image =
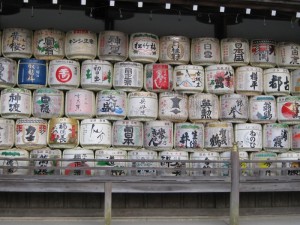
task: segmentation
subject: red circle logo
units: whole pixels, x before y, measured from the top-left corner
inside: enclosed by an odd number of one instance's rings
[[[70,68],[66,66],[60,66],[56,71],[56,78],[59,82],[64,83],[65,83],[71,80],[72,76],[72,72]]]
[[[286,103],[282,106],[281,111],[282,115],[286,118],[297,118],[299,111],[298,113],[298,109],[297,105],[291,102],[288,102]]]

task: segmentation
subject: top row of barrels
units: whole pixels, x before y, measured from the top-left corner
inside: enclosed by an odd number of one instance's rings
[[[289,69],[296,69],[300,68],[300,59],[299,54],[300,44],[289,42],[277,42],[271,39],[258,39],[248,40],[244,38],[228,38],[220,40],[210,37],[189,38],[184,36],[165,36],[159,37],[155,34],[142,32],[129,34],[118,31],[103,31],[98,35],[94,32],[87,30],[73,30],[66,32],[54,29],[43,29],[34,31],[22,28],[5,28],[2,32],[2,46],[1,48],[3,56],[10,58],[28,58],[35,57],[36,59],[47,60],[63,59],[64,57],[75,60],[94,59],[97,57],[102,60],[106,60],[112,62],[122,62],[128,59],[134,62],[147,63],[156,63],[154,62],[167,63],[173,65],[191,64],[205,66],[221,63],[227,64],[233,66],[244,66],[249,64],[263,68],[281,67]]]

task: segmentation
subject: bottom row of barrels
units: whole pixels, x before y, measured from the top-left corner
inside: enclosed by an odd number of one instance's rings
[[[0,150],[0,174],[27,175],[105,175],[113,176],[126,175],[157,176],[155,175],[170,176],[228,176],[230,172],[230,151],[220,153],[204,150],[190,153],[181,150],[157,151],[142,149],[131,151],[120,150],[111,148],[107,149],[94,151],[81,148],[63,150],[63,151],[46,148],[44,149],[34,150],[30,152],[22,149],[16,149]],[[292,152],[277,154],[273,152],[254,152],[250,154],[241,150],[239,154],[241,169],[241,174],[245,176],[265,176],[288,175],[300,175],[300,153]],[[242,162],[250,159],[255,162]],[[274,160],[283,160],[283,162],[274,162]],[[134,162],[127,162],[132,159]],[[194,161],[184,161],[186,160],[196,160]]]

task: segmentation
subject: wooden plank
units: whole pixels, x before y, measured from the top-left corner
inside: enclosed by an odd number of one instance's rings
[[[162,199],[163,204],[162,207],[165,208],[181,208],[180,205],[181,205],[180,202],[181,197],[179,193],[167,193],[162,196],[163,201]]]
[[[53,192],[51,193],[47,193],[46,196],[47,208],[63,208],[64,206],[64,197],[65,193],[57,193]]]
[[[233,149],[231,152],[231,164],[232,168],[231,173],[231,183],[230,202],[230,225],[239,225],[239,210],[240,206],[239,205],[240,201],[239,196],[240,195],[239,180],[240,176],[239,172],[240,167],[239,158],[239,153],[237,147],[237,143],[234,143]]]
[[[274,192],[273,194],[272,192],[273,201],[272,199],[273,205],[271,206],[276,207],[288,207],[289,205],[289,200],[288,202],[289,197],[289,193],[285,192]]]
[[[156,194],[150,193],[144,195],[146,195],[146,208],[162,208],[162,195],[164,194],[158,193],[154,193]]]
[[[105,192],[105,194],[104,199],[105,197],[104,209],[105,225],[111,225],[112,207],[112,183],[110,182],[106,182],[104,186]]]
[[[181,207],[186,208],[197,208],[199,204],[198,197],[199,195],[196,193],[187,193],[182,195],[183,202],[183,206]]]
[[[137,193],[135,194],[126,194],[126,208],[143,208],[144,206],[144,194],[142,193]]]

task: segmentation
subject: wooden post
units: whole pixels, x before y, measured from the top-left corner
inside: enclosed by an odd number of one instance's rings
[[[104,215],[105,221],[105,225],[111,225],[111,218],[112,202],[112,182],[105,182],[104,187],[105,194]]]
[[[238,150],[237,143],[233,143],[233,149],[231,152],[231,184],[230,203],[230,225],[239,225],[239,190],[240,170],[239,154]]]

